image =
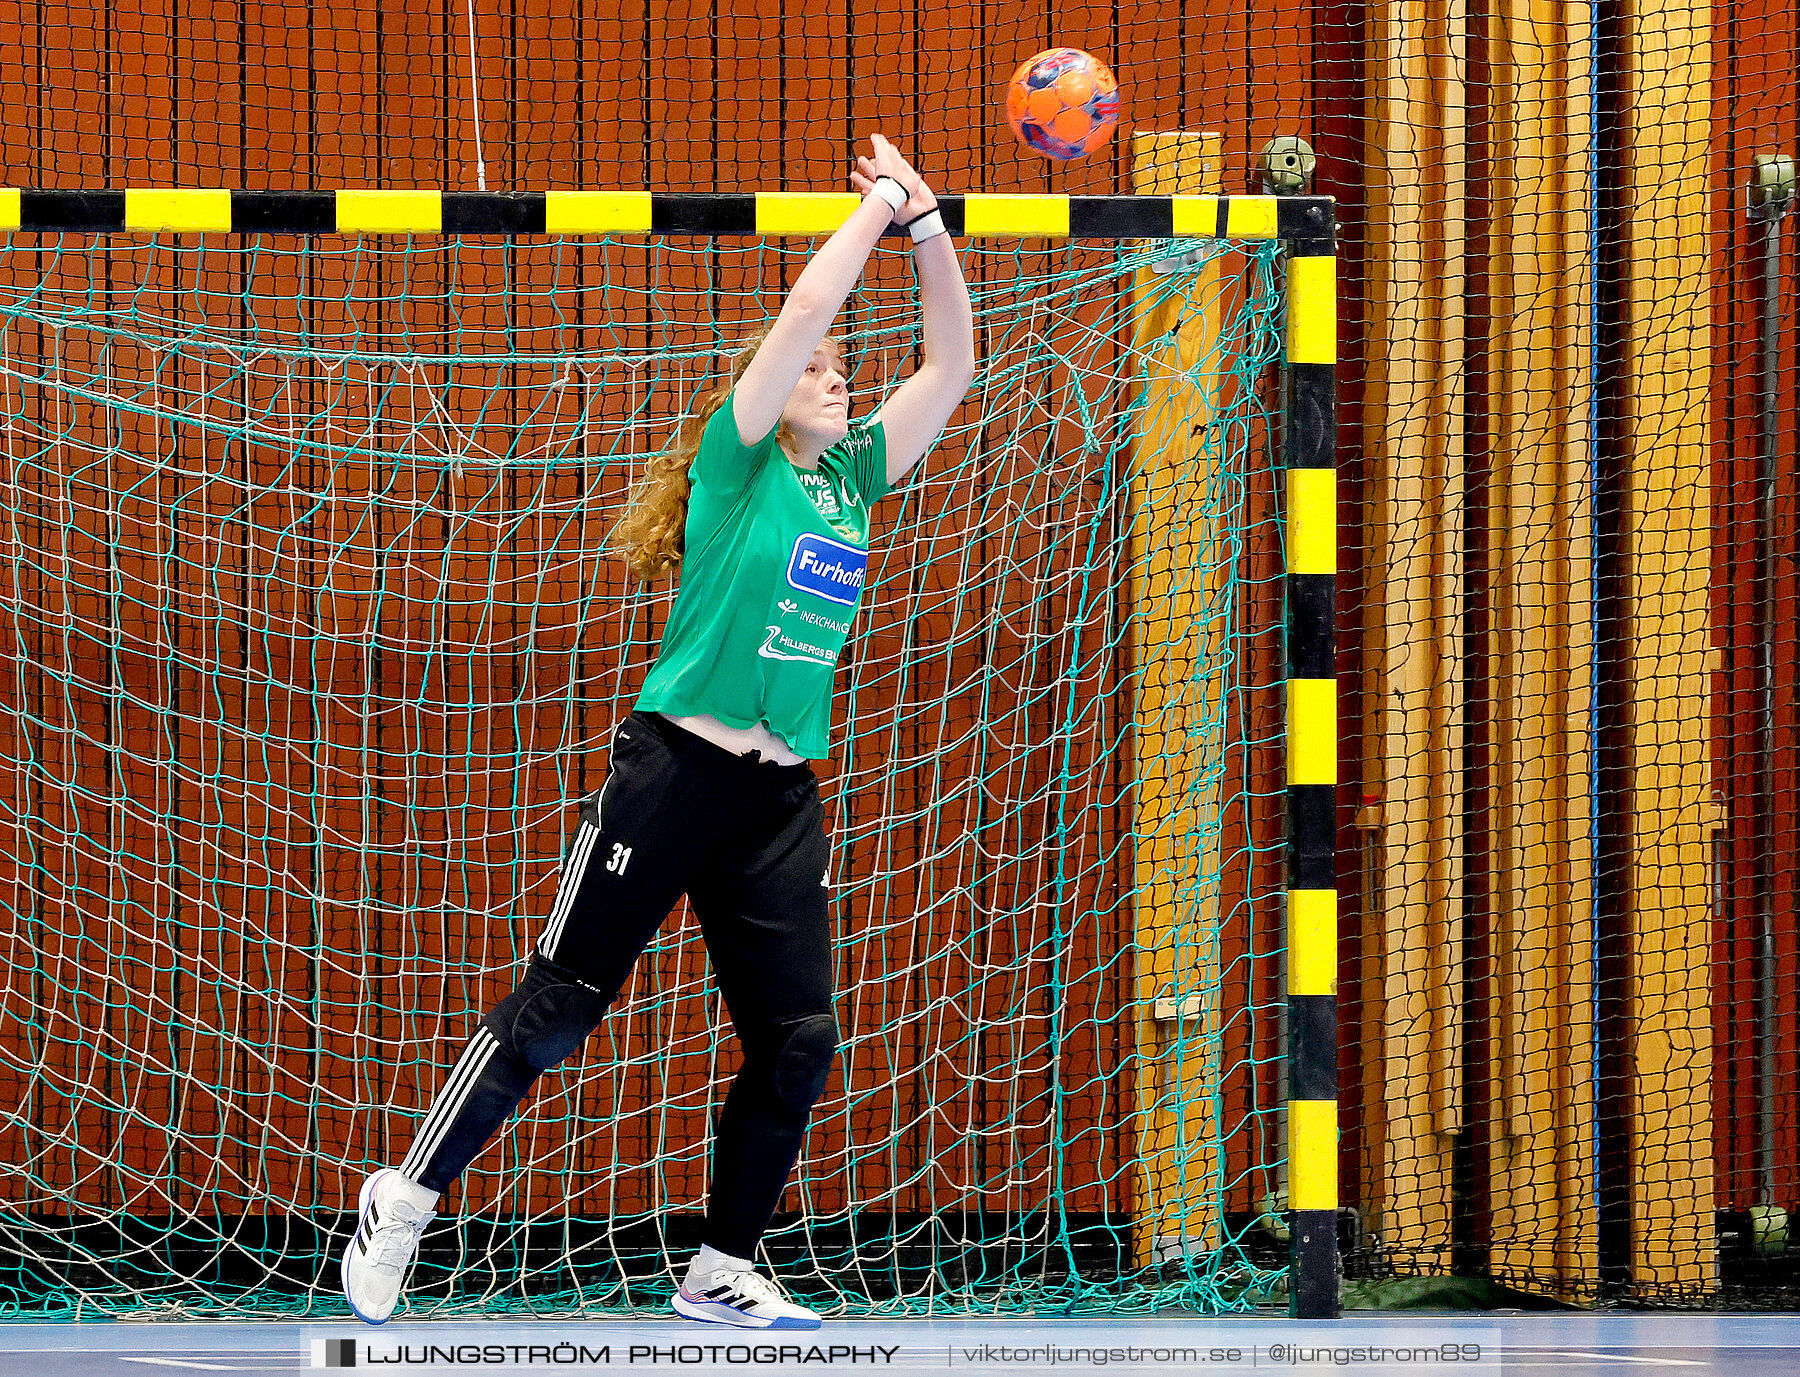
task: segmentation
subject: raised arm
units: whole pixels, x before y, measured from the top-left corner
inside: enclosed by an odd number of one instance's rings
[[[953,242],[947,233],[938,233],[915,244],[914,265],[921,296],[924,357],[918,369],[880,407],[879,414],[886,440],[888,486],[897,486],[928,450],[968,392],[976,364],[971,301]],[[937,209],[936,196],[921,178],[917,190],[894,218],[906,224]],[[872,185],[871,175],[879,175],[865,157],[851,180],[863,191]]]
[[[852,176],[866,196],[862,206],[820,247],[792,287],[774,326],[733,390],[733,407],[742,444],[755,446],[776,426],[798,380],[861,275],[870,251],[898,212],[872,190],[878,177],[892,177],[911,200],[923,181],[884,137],[872,135],[873,156],[858,161],[873,172],[873,177]]]

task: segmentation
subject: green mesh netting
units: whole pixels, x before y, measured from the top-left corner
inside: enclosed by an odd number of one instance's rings
[[[771,315],[810,245],[649,241],[29,240],[0,249],[4,571],[0,786],[0,1299],[9,1314],[344,1313],[335,1261],[360,1177],[397,1159],[476,1019],[511,985],[552,897],[563,844],[658,643],[671,589],[630,587],[602,547],[629,484],[737,340]],[[834,836],[842,1058],[767,1250],[793,1292],[836,1312],[1254,1305],[1283,1284],[1279,1037],[1280,541],[1271,430],[1282,284],[1275,246],[1202,245],[1179,272],[1142,272],[1168,245],[967,250],[983,365],[968,403],[913,481],[876,510],[870,590],[843,667],[825,802]],[[604,1025],[448,1196],[411,1288],[413,1311],[616,1309],[658,1301],[698,1231],[711,1120],[735,1060],[695,926],[677,910]],[[916,356],[920,314],[907,253],[881,248],[843,321],[861,413]]]

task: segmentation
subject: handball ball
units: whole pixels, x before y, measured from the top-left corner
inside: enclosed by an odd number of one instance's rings
[[[1105,64],[1083,50],[1057,47],[1032,56],[1015,71],[1007,91],[1007,117],[1016,136],[1030,149],[1050,159],[1067,160],[1083,157],[1108,142],[1118,119],[1120,103],[1117,80]]]

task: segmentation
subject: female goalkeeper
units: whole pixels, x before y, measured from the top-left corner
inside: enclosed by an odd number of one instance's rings
[[[816,1328],[817,1314],[791,1302],[753,1264],[835,1057],[827,840],[816,778],[806,760],[826,755],[835,666],[861,595],[867,559],[868,510],[916,465],[966,394],[975,365],[971,302],[932,190],[889,142],[878,135],[850,179],[865,201],[811,259],[767,332],[732,360],[729,378],[702,398],[668,453],[654,461],[612,539],[639,578],[681,569],[679,593],[636,708],[615,732],[606,783],[584,806],[550,914],[522,982],[485,1017],[447,1079],[402,1164],[373,1173],[360,1188],[358,1228],[342,1259],[343,1287],[358,1316],[378,1325],[391,1315],[435,1204],[511,1114],[538,1075],[580,1048],[681,893],[689,895],[743,1054],[718,1120],[703,1243],[672,1303],[682,1316],[746,1328]],[[853,427],[843,359],[828,330],[882,232],[896,220],[910,228],[923,310],[923,363],[877,412]]]

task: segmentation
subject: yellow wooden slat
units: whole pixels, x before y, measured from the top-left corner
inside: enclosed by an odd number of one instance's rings
[[[1336,1102],[1327,1100],[1292,1100],[1287,1104],[1289,1167],[1288,1206],[1294,1210],[1335,1211],[1338,1207],[1338,1118]]]
[[[1369,589],[1360,617],[1362,791],[1376,801],[1362,861],[1371,879],[1360,927],[1359,1032],[1374,1071],[1351,1091],[1372,1147],[1349,1194],[1379,1210],[1383,1236],[1404,1239],[1403,1251],[1430,1270],[1450,1270],[1455,1152],[1461,1112],[1464,870],[1464,571],[1463,426],[1466,181],[1476,163],[1467,138],[1466,61],[1438,56],[1466,51],[1472,26],[1464,7],[1451,0],[1382,0],[1370,7],[1365,52],[1380,85],[1371,87],[1367,185],[1368,258],[1364,395],[1360,425],[1370,463],[1357,501],[1371,532],[1364,564]],[[1502,88],[1514,104],[1528,103],[1517,88]]]
[[[1292,258],[1289,267],[1288,356],[1291,363],[1332,364],[1336,362],[1336,259],[1327,255]]]
[[[1630,1126],[1619,1131],[1631,1154],[1633,1281],[1702,1291],[1716,1285],[1713,1033],[1711,846],[1697,805],[1710,794],[1713,714],[1708,667],[1715,630],[1711,577],[1714,543],[1715,413],[1719,361],[1711,321],[1720,245],[1713,241],[1713,23],[1717,9],[1676,0],[1645,0],[1624,9],[1619,86],[1627,126],[1636,132],[1621,153],[1620,216],[1630,227],[1619,266],[1624,279],[1620,366],[1625,413],[1619,442],[1625,698],[1619,717],[1625,738],[1628,853],[1619,900],[1632,921],[1623,1013],[1631,1028]]]
[[[1288,474],[1288,518],[1290,535],[1289,572],[1297,574],[1335,574],[1337,569],[1336,477],[1333,469],[1289,469]]]
[[[1221,923],[1218,887],[1203,880],[1223,867],[1219,832],[1194,840],[1190,820],[1195,810],[1215,812],[1223,806],[1222,762],[1201,719],[1227,657],[1223,631],[1204,609],[1227,592],[1228,571],[1202,553],[1216,546],[1218,520],[1207,506],[1206,420],[1213,415],[1226,361],[1220,349],[1219,263],[1211,261],[1172,284],[1143,267],[1132,279],[1133,336],[1142,360],[1137,379],[1143,409],[1134,432],[1129,534],[1132,555],[1125,593],[1135,668],[1131,714],[1137,728],[1132,801],[1135,961],[1133,982],[1137,1045],[1132,1084],[1143,1111],[1135,1117],[1131,1182],[1133,1255],[1142,1264],[1175,1251],[1209,1252],[1221,1243],[1221,1207],[1211,1185],[1220,1164],[1214,1097],[1222,1081],[1218,1002],[1199,993],[1219,988],[1218,945],[1207,937]],[[1180,195],[1184,200],[1215,202],[1221,141],[1219,134],[1139,132],[1133,134],[1133,190],[1140,195]]]
[[[138,231],[228,232],[232,227],[230,191],[220,189],[184,189],[142,190],[126,189],[124,219],[126,229]]]
[[[1584,1295],[1599,1242],[1592,1155],[1596,1115],[1593,1076],[1593,859],[1588,837],[1594,808],[1590,790],[1591,535],[1589,210],[1595,189],[1585,147],[1591,122],[1589,51],[1536,41],[1547,25],[1581,26],[1584,10],[1563,0],[1530,5],[1508,0],[1486,18],[1497,90],[1544,93],[1541,98],[1496,101],[1488,126],[1489,275],[1486,368],[1475,395],[1487,398],[1488,623],[1495,638],[1474,687],[1490,706],[1487,731],[1495,769],[1487,797],[1493,866],[1483,906],[1491,916],[1486,1035],[1480,1062],[1492,1128],[1485,1170],[1494,1223],[1490,1255],[1496,1267],[1570,1299]],[[1448,397],[1424,403],[1435,410],[1461,409]]]
[[[1212,195],[1177,195],[1171,197],[1172,213],[1172,231],[1176,236],[1216,238],[1218,233],[1218,209],[1219,197]]]
[[[652,195],[646,192],[598,191],[550,191],[545,196],[545,226],[547,234],[648,233],[652,226]]]
[[[857,193],[775,193],[757,193],[755,200],[756,229],[758,233],[772,235],[829,235],[844,224],[860,206],[862,199]]]
[[[442,228],[442,194],[437,191],[409,190],[340,190],[335,195],[336,227],[340,232],[390,233],[439,233]]]
[[[1336,993],[1337,947],[1337,891],[1325,890],[1291,890],[1288,895],[1289,995],[1328,995]]]
[[[1288,683],[1288,782],[1292,785],[1337,784],[1336,687],[1333,679],[1290,679]]]
[[[1270,239],[1278,236],[1278,199],[1271,196],[1238,196],[1229,198],[1227,210],[1227,237],[1233,239]]]
[[[1060,195],[988,195],[972,194],[964,198],[964,233],[968,236],[1026,236],[1067,237],[1069,233],[1070,213],[1069,197]]]
[[[19,188],[0,188],[0,230],[15,230],[19,227],[21,219],[21,200]]]

